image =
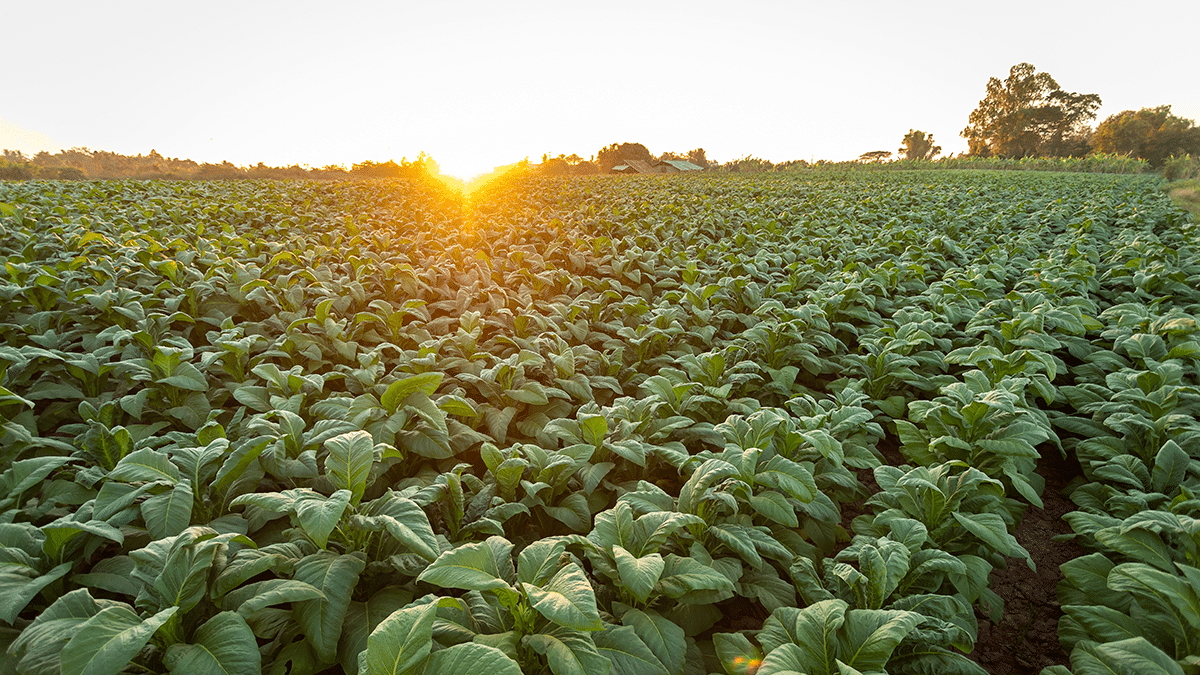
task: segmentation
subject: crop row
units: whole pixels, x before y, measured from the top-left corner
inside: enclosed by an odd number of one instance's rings
[[[1034,564],[1012,533],[1028,505],[1042,506],[1037,457],[1051,451],[1079,458],[1085,480],[1070,493],[1080,510],[1067,517],[1080,544],[1096,551],[1064,566],[1062,640],[1077,675],[1142,657],[1170,672],[1194,672],[1200,616],[1195,489],[1200,481],[1200,269],[1195,226],[1144,176],[909,173],[510,181],[463,196],[418,182],[34,183],[0,185],[0,334],[0,512],[0,623],[14,670],[23,673],[114,673],[123,671],[443,673],[470,667],[501,673],[975,673],[976,610],[996,621],[1004,609],[987,578],[1011,558]],[[910,465],[887,465],[880,442],[895,442]]]

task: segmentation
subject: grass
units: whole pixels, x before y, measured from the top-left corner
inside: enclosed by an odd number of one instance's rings
[[[1178,205],[1192,213],[1195,218],[1200,219],[1200,179],[1191,179],[1172,182],[1165,187],[1169,196]]]

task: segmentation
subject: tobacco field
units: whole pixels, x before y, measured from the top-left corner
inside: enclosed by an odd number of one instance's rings
[[[0,675],[218,674],[777,675],[988,675],[977,657],[983,627],[1003,620],[1006,609],[991,580],[1006,569],[1037,566],[1017,528],[1053,498],[1070,501],[1056,543],[1080,552],[1058,568],[1055,617],[1062,658],[1041,675],[1200,673],[1200,230],[1160,191],[1158,177],[1009,172],[904,172],[509,179],[463,194],[432,181],[0,182]],[[1046,490],[1045,459],[1075,468],[1065,487]]]

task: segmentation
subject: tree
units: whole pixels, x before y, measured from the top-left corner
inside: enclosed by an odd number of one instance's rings
[[[692,163],[703,168],[708,168],[710,164],[706,156],[706,151],[702,148],[697,148],[687,152],[687,160]]]
[[[653,164],[654,159],[647,148],[639,143],[626,143],[618,144],[614,143],[600,150],[597,155],[597,162],[602,173],[611,172],[612,168],[629,160],[639,160]]]
[[[896,151],[903,159],[912,160],[931,160],[941,153],[942,147],[934,145],[933,136],[922,131],[912,129],[902,138],[903,145]]]
[[[892,155],[891,151],[878,150],[864,153],[860,155],[859,160],[865,162],[881,162]]]
[[[1146,160],[1154,167],[1160,167],[1171,155],[1200,154],[1200,127],[1196,127],[1194,121],[1171,114],[1169,104],[1152,108],[1143,108],[1137,111],[1125,111],[1108,117],[1098,126],[1093,136],[1093,146],[1097,151],[1131,155]]]
[[[1012,67],[1008,77],[1003,81],[993,77],[988,80],[986,96],[969,116],[969,124],[960,134],[967,139],[971,155],[1017,158],[1042,155],[1059,156],[1064,140],[1088,121],[1094,119],[1101,102],[1099,95],[1064,92],[1048,73],[1039,73],[1030,63],[1021,63]]]

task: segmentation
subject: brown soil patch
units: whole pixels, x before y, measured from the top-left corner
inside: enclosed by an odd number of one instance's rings
[[[1032,572],[1023,560],[1008,559],[1008,569],[992,571],[990,586],[1006,603],[1001,624],[994,624],[978,612],[979,633],[975,651],[969,656],[992,675],[1037,675],[1045,667],[1058,664],[1069,665],[1069,659],[1060,646],[1057,634],[1058,621],[1062,614],[1056,595],[1056,586],[1062,578],[1059,568],[1062,564],[1085,553],[1074,542],[1053,542],[1053,536],[1072,532],[1061,516],[1077,508],[1061,492],[1071,480],[1080,474],[1079,464],[1073,457],[1063,460],[1056,449],[1050,449],[1039,462],[1037,470],[1047,481],[1042,498],[1046,508],[1029,507],[1015,534],[1019,543],[1029,551],[1038,571]]]

